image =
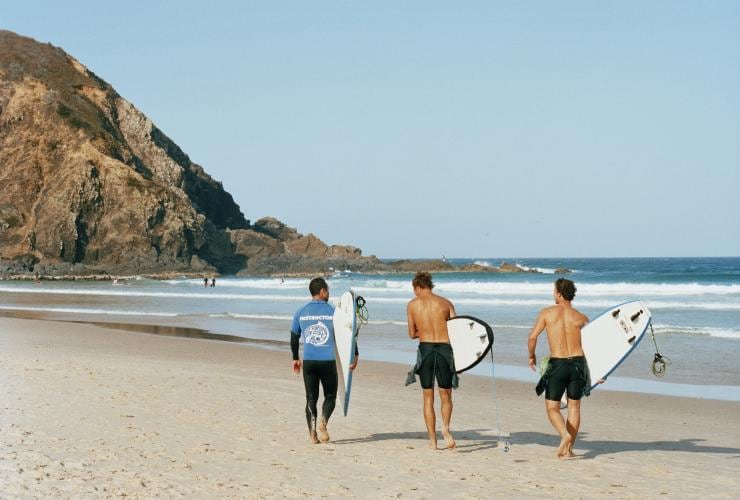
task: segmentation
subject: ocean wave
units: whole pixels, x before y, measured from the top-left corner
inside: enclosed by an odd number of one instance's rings
[[[94,296],[157,298],[205,299],[238,300],[261,300],[284,301],[307,301],[306,295],[295,296],[291,295],[266,295],[244,294],[212,293],[157,292],[148,292],[129,290],[78,289],[62,288],[28,288],[0,287],[0,292],[5,292],[31,294],[36,294]]]
[[[300,303],[308,300],[307,294],[294,295],[231,293],[218,293],[211,290],[207,292],[192,292],[160,291],[154,292],[138,291],[130,288],[114,287],[104,289],[7,287],[0,286],[0,292],[41,295],[83,296],[130,298],[180,299],[209,301],[222,300],[290,302]],[[638,290],[625,289],[622,293],[611,299],[576,299],[576,307],[608,309],[619,303],[638,298],[644,301],[650,309],[715,310],[740,310],[740,300],[722,301],[685,301],[653,299],[649,300]],[[521,296],[502,294],[498,297],[490,295],[476,296],[448,296],[454,303],[481,306],[502,306],[543,308],[552,302],[549,296],[535,297],[520,294]],[[377,295],[373,294],[364,294],[367,301],[383,304],[406,304],[411,297],[407,295],[396,297]],[[330,301],[335,304],[339,296],[334,296]]]
[[[262,279],[258,278],[252,278],[250,279],[227,279],[217,280],[217,287],[222,288],[271,289],[279,290],[296,288],[308,289],[309,280],[305,279],[290,279],[266,278]],[[186,279],[182,280],[166,280],[162,282],[172,285],[184,285],[196,287],[205,288],[202,279]]]
[[[681,283],[672,284],[662,283],[640,283],[618,282],[616,283],[577,283],[578,292],[577,297],[589,296],[594,297],[620,297],[625,296],[658,297],[674,296],[695,297],[715,295],[720,296],[735,296],[740,303],[740,284],[731,284],[723,285],[715,284]],[[547,282],[504,282],[473,280],[467,281],[450,281],[438,280],[435,284],[435,290],[447,294],[456,294],[490,296],[536,296],[551,297],[554,284]],[[405,295],[411,297],[413,293],[411,283],[398,281],[379,280],[356,283],[352,287],[356,292],[380,294],[392,296]]]
[[[176,313],[131,311],[119,310],[101,309],[89,308],[70,308],[48,307],[7,306],[0,306],[0,310],[34,312],[62,313],[77,314],[114,315],[129,316],[146,316],[169,317],[175,317],[180,316]]]
[[[656,333],[669,335],[672,334],[679,334],[698,335],[732,339],[736,339],[740,340],[740,330],[728,328],[704,327],[692,327],[661,324],[653,324]]]
[[[577,283],[578,296],[590,295],[603,296],[690,296],[713,295],[737,295],[740,301],[740,284],[730,284],[726,285],[712,284],[686,283],[665,284],[617,282],[618,283]],[[538,283],[528,282],[522,283],[500,282],[468,281],[447,282],[441,281],[436,284],[435,289],[448,292],[467,293],[475,293],[485,295],[552,295],[553,283]]]
[[[208,314],[208,317],[213,318],[222,318],[224,317],[240,319],[264,319],[268,320],[291,321],[293,317],[288,315],[253,314],[245,313],[234,313],[229,312],[225,313],[220,313]]]

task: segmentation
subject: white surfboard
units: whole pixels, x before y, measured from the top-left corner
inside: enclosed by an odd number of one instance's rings
[[[349,368],[355,359],[355,348],[358,331],[358,325],[356,311],[357,295],[351,290],[341,295],[335,309],[333,320],[336,356],[338,366],[340,401],[342,405],[344,416],[347,416],[352,382],[352,372]]]
[[[485,357],[492,348],[494,339],[492,328],[488,324],[481,320],[470,316],[458,316],[448,320],[447,324],[450,341],[453,350],[456,372],[461,373],[474,367]]]
[[[618,305],[603,313],[586,325],[581,332],[582,346],[589,368],[592,385],[592,390],[598,385],[596,382],[609,376],[627,357],[641,341],[650,324],[651,314],[647,307],[640,301],[633,301]]]

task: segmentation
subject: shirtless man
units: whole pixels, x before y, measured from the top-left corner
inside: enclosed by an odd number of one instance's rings
[[[545,392],[547,417],[562,439],[557,450],[557,458],[571,458],[575,456],[572,451],[580,425],[580,399],[589,390],[587,365],[581,343],[581,329],[588,323],[589,319],[573,307],[571,302],[575,296],[576,288],[571,280],[561,278],[556,280],[553,294],[556,305],[545,308],[540,312],[528,338],[529,365],[532,370],[536,370],[536,357],[535,353],[538,336],[546,329],[550,352],[550,362],[537,387],[538,394]],[[563,392],[567,392],[568,404],[568,415],[565,421],[560,411],[560,402]]]
[[[450,432],[450,423],[453,406],[451,393],[457,379],[454,368],[454,361],[447,328],[447,320],[457,315],[453,305],[449,300],[432,292],[433,286],[431,274],[424,272],[418,272],[412,282],[415,297],[407,305],[408,334],[411,339],[419,339],[419,352],[416,365],[409,375],[412,383],[418,373],[423,391],[423,413],[428,433],[430,449],[437,449],[436,426],[436,419],[434,407],[434,381],[436,377],[441,402],[442,432],[448,449],[454,448],[456,444]]]

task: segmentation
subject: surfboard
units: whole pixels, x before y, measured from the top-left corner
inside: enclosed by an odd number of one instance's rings
[[[492,348],[494,339],[492,328],[485,322],[472,316],[458,316],[447,320],[448,333],[453,351],[456,372],[461,373],[474,367],[485,357]]]
[[[641,341],[651,322],[651,314],[647,307],[640,301],[631,301],[616,306],[606,311],[587,324],[581,331],[582,346],[589,368],[592,384],[591,390],[598,386],[596,382],[609,376],[629,355]]]
[[[338,368],[340,400],[345,417],[348,413],[353,371],[349,368],[355,360],[355,348],[359,325],[357,319],[357,295],[351,290],[342,294],[337,302],[333,318],[336,356]]]

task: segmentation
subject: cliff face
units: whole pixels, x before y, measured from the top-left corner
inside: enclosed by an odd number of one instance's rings
[[[122,272],[148,272],[218,268],[232,273],[246,266],[243,256],[235,255],[226,230],[250,227],[232,197],[146,117],[112,88],[59,48],[0,30],[0,181],[3,187],[0,197],[0,258],[21,262],[28,267],[37,262],[49,268],[103,270]]]
[[[46,275],[133,274],[162,274],[170,272],[211,272],[249,274],[306,275],[348,270],[363,272],[411,272],[423,269],[438,272],[466,271],[441,261],[384,263],[352,246],[328,245],[312,234],[305,235],[273,218],[263,218],[251,226],[229,194],[144,115],[106,83],[61,49],[0,29],[0,241],[0,274],[35,273]]]

